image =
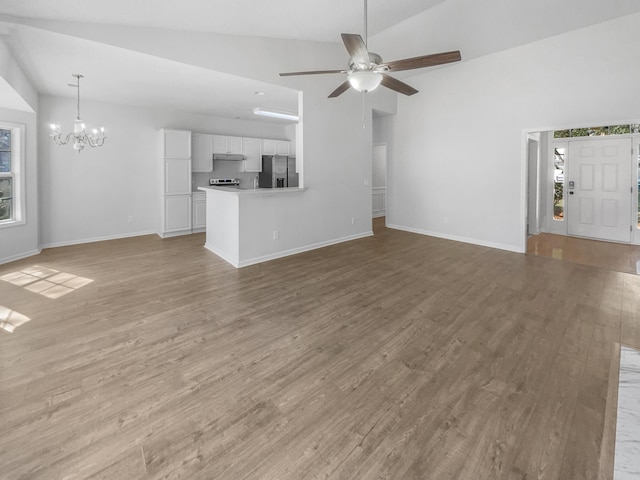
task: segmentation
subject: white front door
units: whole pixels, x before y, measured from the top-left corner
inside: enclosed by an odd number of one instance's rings
[[[631,241],[631,229],[630,225],[632,200],[631,189],[632,184],[631,175],[632,144],[630,139],[622,139],[600,140],[570,142],[564,187],[567,201],[568,234],[576,236],[628,243]]]

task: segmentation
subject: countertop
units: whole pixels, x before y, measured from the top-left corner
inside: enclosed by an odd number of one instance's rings
[[[232,194],[236,195],[259,196],[277,195],[295,193],[299,193],[304,191],[307,189],[298,187],[272,188],[245,189],[236,187],[224,186],[206,186],[197,188],[204,192],[210,190]]]

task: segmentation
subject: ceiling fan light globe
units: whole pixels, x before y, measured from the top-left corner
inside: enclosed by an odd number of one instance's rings
[[[377,72],[369,70],[362,70],[353,72],[348,76],[348,80],[351,87],[360,92],[368,92],[372,91],[378,87],[382,80],[382,75]]]

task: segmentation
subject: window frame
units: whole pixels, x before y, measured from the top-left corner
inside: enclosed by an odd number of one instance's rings
[[[0,172],[0,178],[8,178],[12,179],[12,218],[5,220],[0,220],[0,229],[17,226],[26,223],[25,194],[25,125],[0,120],[0,129],[11,131],[11,172]]]

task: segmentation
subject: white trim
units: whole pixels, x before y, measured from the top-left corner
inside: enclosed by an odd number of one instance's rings
[[[210,243],[206,242],[204,246],[205,248],[219,257],[236,268],[240,268],[238,260],[229,256],[228,256],[223,252],[222,251],[217,249],[212,245]]]
[[[632,233],[631,244],[637,245],[640,244],[640,228],[638,228],[638,217],[637,219],[638,211],[638,184],[640,180],[638,173],[638,163],[640,159],[640,137],[636,137],[632,139],[632,149],[633,149],[631,165],[632,169],[632,213],[631,217]]]
[[[206,242],[204,247],[237,268],[241,268],[252,265],[309,251],[341,243],[368,237],[373,236],[373,231],[368,231],[363,233],[335,239],[277,252],[263,256],[246,259],[241,261],[230,257],[215,248]]]
[[[40,249],[36,249],[38,250],[34,250],[27,252],[22,252],[19,254],[8,257],[7,257],[0,259],[0,265],[6,264],[9,263],[25,258],[40,254],[42,250]]]
[[[66,242],[58,242],[43,244],[41,246],[42,249],[47,248],[54,248],[81,244],[98,242],[112,240],[149,235],[155,235],[158,233],[155,231],[144,231],[142,232],[136,232],[128,234],[122,235],[121,234],[111,235],[74,240]]]
[[[386,227],[418,234],[424,235],[455,241],[481,246],[503,250],[519,253],[526,253],[526,245],[521,247],[493,242],[489,242],[471,238],[454,235],[444,234],[436,232],[391,224],[387,224]]]
[[[164,233],[151,232],[153,233],[157,233],[157,235],[161,238],[168,238],[180,236],[188,235],[193,233],[191,229],[187,229],[189,230],[183,230]]]
[[[5,220],[0,222],[0,229],[23,225],[27,223],[26,216],[26,124],[0,121],[0,128],[4,128],[12,131],[11,149],[12,170],[8,173],[12,176],[13,218],[12,220]],[[18,142],[13,142],[18,130]]]
[[[520,253],[525,253],[527,244],[527,231],[528,227],[527,222],[528,196],[528,159],[528,141],[531,133],[524,131],[522,133],[521,147],[520,178],[521,192],[520,197],[519,242],[520,246],[515,250],[510,250]],[[506,250],[508,249],[495,245],[488,245],[484,244],[484,246]],[[468,243],[475,243],[475,241],[467,242]],[[467,240],[459,240],[463,241]]]

